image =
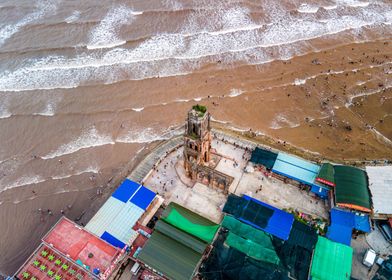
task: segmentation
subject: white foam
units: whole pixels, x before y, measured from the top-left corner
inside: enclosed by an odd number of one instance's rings
[[[38,175],[33,175],[31,176],[23,176],[19,178],[15,181],[3,189],[3,191],[9,189],[24,186],[26,185],[37,184],[45,181],[45,179]]]
[[[202,97],[199,97],[192,99],[197,102],[198,102],[202,100]]]
[[[125,6],[121,5],[122,6],[115,7],[109,10],[109,11],[105,17],[90,33],[90,40],[87,46],[88,49],[111,48],[125,44],[127,42],[124,40],[119,38],[117,32],[122,25],[131,23],[136,15],[140,15],[142,12],[134,12],[129,8]]]
[[[211,115],[211,120],[216,122],[219,123],[224,124],[228,124],[229,122],[221,120],[216,119],[212,116]]]
[[[304,13],[317,13],[317,12],[319,9],[319,7],[312,5],[304,3],[302,4],[301,4],[297,10],[299,11],[297,12]]]
[[[343,5],[351,7],[365,7],[369,6],[370,3],[366,1],[354,0],[338,0],[337,3]]]
[[[326,10],[333,10],[337,8],[337,5],[330,5],[328,6],[324,6],[322,7]]]
[[[3,119],[11,117],[12,115],[7,108],[1,107],[0,108],[0,119]]]
[[[169,129],[165,131],[161,132],[157,131],[152,128],[147,128],[143,129],[139,128],[140,129],[133,129],[126,134],[119,136],[116,140],[116,142],[123,143],[149,143],[155,141],[164,140],[169,139],[176,135],[179,135],[183,133],[183,131],[179,129]]]
[[[67,144],[64,144],[57,149],[58,150],[53,151],[46,155],[41,157],[43,159],[50,159],[61,156],[74,153],[82,149],[106,145],[111,145],[115,143],[110,135],[103,135],[99,133],[95,127],[93,127],[78,137],[77,139],[73,140]]]
[[[370,25],[376,25],[389,20],[385,5],[371,5],[371,9],[358,9],[357,14],[342,14],[337,18],[332,15],[326,19],[326,23],[322,23],[317,19],[300,19],[288,15],[284,8],[276,4],[275,9],[281,9],[279,16],[272,10],[271,18],[273,22],[265,24],[253,23],[246,9],[241,7],[237,10],[218,10],[211,20],[220,27],[213,30],[197,30],[189,29],[194,33],[174,33],[160,34],[147,39],[133,49],[119,48],[97,52],[80,53],[78,57],[72,58],[60,56],[53,56],[38,60],[12,72],[5,72],[0,75],[0,90],[9,91],[62,88],[70,88],[88,84],[109,84],[124,80],[133,80],[189,74],[206,64],[220,60],[227,65],[237,62],[252,64],[262,64],[278,59],[286,59],[309,52],[309,46],[304,41]],[[107,40],[102,35],[103,39],[96,39],[96,46],[119,42],[118,40]],[[118,15],[112,14],[107,21],[107,26],[112,26],[112,22],[121,24],[122,20],[115,19]],[[236,15],[231,23],[230,15]],[[103,23],[102,31],[106,28]]]
[[[294,85],[298,86],[301,85],[305,84],[307,80],[308,79],[300,79],[296,78],[294,82]]]
[[[230,94],[229,92],[229,97],[236,97],[241,95],[244,91],[240,89],[231,89]]]
[[[22,28],[30,23],[38,20],[49,14],[54,13],[57,9],[57,1],[37,1],[36,4],[36,9],[33,13],[28,14],[19,21],[17,23],[11,24],[4,26],[0,29],[0,47],[7,40],[16,33]]]
[[[176,99],[175,102],[180,102],[178,103],[186,102],[184,103],[191,101],[188,99]]]
[[[98,174],[99,170],[99,168],[91,166],[90,165],[87,169],[71,174],[59,175],[50,177],[54,180],[59,180],[69,178],[73,176],[77,176],[86,173],[93,173]]]
[[[136,112],[140,112],[144,110],[144,107],[139,107],[141,108],[132,108],[132,110]]]
[[[270,128],[273,129],[280,129],[285,127],[294,128],[299,126],[301,124],[297,121],[291,120],[284,114],[278,114],[273,120],[271,123]]]
[[[73,12],[70,16],[65,19],[65,22],[68,23],[72,23],[78,20],[79,19],[81,14],[79,10],[78,12],[77,10]]]
[[[33,115],[49,116],[54,116],[55,114],[55,105],[51,103],[47,103],[46,107],[45,108],[42,112],[36,113]]]

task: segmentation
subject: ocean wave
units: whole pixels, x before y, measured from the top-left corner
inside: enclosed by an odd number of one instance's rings
[[[301,4],[297,10],[299,11],[297,12],[304,13],[317,13],[319,9],[319,7],[318,6],[314,6],[309,4],[304,3],[302,4]]]
[[[1,190],[3,191],[14,188],[28,185],[37,184],[46,181],[46,179],[45,179],[39,175],[32,175],[30,176],[23,176],[19,178],[15,181],[7,186],[3,189]]]
[[[229,95],[229,97],[236,97],[241,95],[244,91],[240,89],[231,89]]]
[[[387,20],[383,12],[370,10],[365,12],[359,11],[358,16],[348,15],[343,15],[338,18],[330,18],[323,23],[317,21],[289,19],[282,18],[273,24],[254,29],[256,23],[248,22],[249,26],[239,26],[240,31],[232,31],[228,33],[211,34],[205,31],[192,35],[185,35],[180,33],[156,35],[143,42],[133,49],[115,48],[105,52],[90,54],[81,54],[77,57],[71,59],[60,56],[47,57],[44,64],[42,58],[31,65],[12,72],[7,72],[0,76],[0,90],[7,91],[14,91],[40,89],[70,88],[82,85],[100,83],[109,84],[124,80],[136,80],[157,77],[163,77],[188,74],[200,68],[202,65],[220,60],[224,63],[229,64],[239,61],[250,64],[260,64],[279,59],[287,59],[295,55],[299,55],[309,50],[308,45],[302,42],[325,36],[380,23]],[[224,24],[224,28],[232,28],[233,24]],[[246,22],[241,16],[236,16]],[[271,56],[270,51],[276,53]]]
[[[126,40],[121,39],[118,37],[117,30],[119,30],[121,26],[125,24],[129,24],[133,21],[135,16],[141,14],[141,12],[134,12],[129,8],[125,6],[121,5],[122,6],[115,7],[109,10],[109,11],[100,24],[93,29],[90,34],[90,40],[87,46],[88,49],[111,48],[125,44]]]
[[[140,112],[144,110],[144,107],[139,107],[141,108],[132,108],[132,110],[136,112]]]
[[[79,10],[78,12],[77,10],[73,12],[69,17],[65,18],[64,22],[65,21],[67,23],[72,23],[78,20],[79,19],[81,14]]]
[[[46,116],[54,116],[55,114],[55,105],[52,103],[47,103],[47,104],[44,110],[38,113],[33,114],[35,115]]]
[[[107,135],[103,135],[99,133],[95,127],[91,128],[91,129],[84,133],[76,139],[68,143],[61,146],[56,150],[51,152],[46,155],[41,157],[43,159],[50,159],[58,157],[65,155],[74,153],[82,149],[106,145],[111,145],[115,144],[111,136]]]
[[[270,125],[270,128],[275,130],[280,129],[285,127],[294,128],[299,126],[301,124],[296,120],[292,120],[288,118],[285,114],[278,114],[272,121]]]
[[[40,19],[49,14],[54,13],[57,9],[58,1],[38,1],[36,5],[37,9],[33,12],[27,15],[15,24],[10,24],[5,26],[0,29],[0,47],[7,40],[16,33],[22,28],[32,22]]]
[[[146,128],[144,129],[133,129],[126,134],[117,137],[116,142],[121,143],[148,143],[156,141],[166,140],[178,135],[180,135],[184,132],[180,129],[170,129],[170,128],[165,131],[161,132],[157,131],[152,128]]]
[[[86,173],[91,173],[98,174],[99,172],[99,168],[91,166],[86,169],[81,171],[76,172],[76,173],[61,175],[54,176],[50,177],[54,180],[57,180],[66,179],[71,177],[80,175]]]
[[[370,3],[368,1],[352,0],[338,0],[337,3],[345,6],[354,7],[365,7],[369,6]]]

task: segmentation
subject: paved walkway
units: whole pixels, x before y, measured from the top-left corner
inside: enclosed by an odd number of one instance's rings
[[[183,136],[178,136],[163,143],[157,147],[141,161],[135,169],[131,173],[127,178],[140,183],[142,182],[152,169],[155,164],[157,164],[167,155],[176,148],[180,147],[183,143]]]

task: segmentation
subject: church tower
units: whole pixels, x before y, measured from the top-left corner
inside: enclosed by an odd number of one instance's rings
[[[184,166],[187,175],[193,179],[196,179],[197,174],[197,165],[207,165],[210,160],[211,139],[210,124],[210,115],[205,106],[199,105],[195,105],[188,113],[187,121],[185,126],[184,143]]]

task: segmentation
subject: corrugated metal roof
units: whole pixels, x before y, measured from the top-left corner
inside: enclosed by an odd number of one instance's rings
[[[312,251],[316,245],[318,236],[315,230],[311,227],[296,220],[294,220],[293,225],[291,229],[289,238],[287,241],[289,244],[296,245],[309,250],[310,251]]]
[[[130,245],[129,243],[135,232],[132,228],[143,214],[145,210],[155,197],[155,193],[136,183],[127,179],[123,182],[113,194],[98,211],[92,218],[86,226],[86,229],[99,237],[104,238],[109,242],[113,241],[112,245],[119,246],[121,243]]]
[[[311,271],[311,275],[312,279],[334,280],[338,279],[342,280],[346,279],[350,279],[351,271],[353,250],[351,247],[338,243],[329,240],[323,237],[319,236],[314,253],[312,263]]]
[[[392,214],[392,166],[367,166],[366,169],[369,181],[369,186],[372,196],[373,206],[373,210],[375,214]]]
[[[370,194],[368,188],[366,173],[362,170],[349,166],[345,166],[334,166],[335,176],[335,185],[336,183],[335,191],[336,203],[341,204],[347,204],[354,205],[365,208],[370,210],[371,208]]]
[[[274,165],[272,169],[273,172],[280,174],[293,179],[302,183],[313,186],[314,185],[318,186],[320,185],[314,181],[316,177],[320,168],[320,166],[296,157],[282,153],[279,153]]]
[[[143,248],[138,256],[141,261],[156,270],[162,273],[170,279],[177,280],[182,280],[191,279],[194,272],[202,256],[202,254],[195,251],[189,247],[166,235],[157,230],[156,230]],[[188,238],[193,238],[192,236],[188,235]]]

